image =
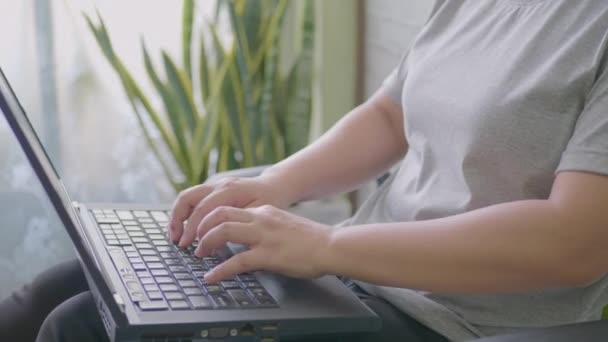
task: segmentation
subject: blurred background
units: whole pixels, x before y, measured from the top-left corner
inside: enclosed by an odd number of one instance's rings
[[[133,0],[120,2],[107,0],[0,0],[0,65],[35,127],[73,199],[83,202],[122,202],[171,203],[177,190],[146,139],[117,73],[103,54],[82,13],[89,15],[97,22],[96,10],[103,19],[116,54],[155,107],[162,107],[161,95],[156,94],[143,61],[140,38],[144,36],[148,50],[158,56],[161,48],[177,58],[183,50],[182,34],[183,10],[181,2],[161,0]],[[343,115],[374,92],[399,59],[425,21],[433,2],[420,0],[292,0],[291,3],[314,2],[314,48],[312,68],[307,71],[311,84],[310,119],[306,121],[306,142],[314,140]],[[74,257],[73,249],[50,204],[3,118],[0,127],[0,300],[49,266]],[[358,202],[356,195],[328,200],[321,205],[313,203],[300,205],[293,210],[322,222],[335,223],[347,218]],[[195,32],[205,31],[204,18],[214,18],[216,11],[216,0],[194,0]],[[153,125],[147,124],[153,141],[162,141]],[[230,30],[219,30],[218,34],[229,43],[232,39]],[[291,14],[282,19],[287,23],[298,20],[298,16]],[[293,132],[288,130],[281,139],[288,140]],[[260,157],[256,165],[270,159]]]

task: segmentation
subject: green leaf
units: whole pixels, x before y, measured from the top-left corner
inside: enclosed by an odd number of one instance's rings
[[[138,103],[142,105],[146,110],[151,120],[159,131],[164,142],[167,146],[177,164],[181,166],[185,163],[184,158],[179,152],[172,137],[160,118],[138,86],[122,62],[114,52],[109,36],[101,18],[99,27],[95,26],[89,17],[85,15],[86,20],[106,58],[110,63],[119,77],[134,111],[145,138],[160,164],[168,179],[177,190],[178,182],[174,181],[170,171],[160,154],[156,143],[152,140],[139,109]]]
[[[177,104],[177,101],[174,95],[172,95],[170,90],[160,79],[154,67],[144,42],[142,39],[142,49],[144,58],[144,62],[147,73],[152,83],[160,95],[165,107],[166,114],[179,148],[179,153],[183,156],[184,162],[180,163],[180,167],[185,176],[188,178],[192,178],[191,165],[187,139],[185,133],[184,125],[180,109]]]
[[[309,139],[309,131],[311,118],[312,102],[312,81],[314,53],[314,7],[312,0],[306,0],[304,8],[302,43],[302,50],[295,67],[293,78],[289,80],[289,91],[288,112],[286,112],[285,127],[286,150],[288,155],[292,154],[306,145]]]
[[[264,84],[260,102],[259,121],[259,128],[261,132],[261,155],[258,155],[258,160],[261,160],[265,164],[275,162],[272,157],[272,140],[273,142],[271,128],[274,117],[274,95],[275,82],[277,78],[278,60],[278,48],[276,44],[272,44],[267,53],[266,61],[264,69]],[[277,36],[274,40],[278,41]]]
[[[195,129],[199,116],[194,103],[192,85],[182,72],[178,70],[175,64],[168,54],[163,51],[162,55],[169,86],[171,90],[171,94],[175,96],[176,102],[180,109],[183,116],[184,129],[192,135]]]
[[[199,60],[199,77],[201,92],[201,97],[204,104],[209,100],[210,86],[210,70],[207,53],[206,45],[204,39],[201,38]]]
[[[183,63],[186,74],[190,81],[194,76],[192,73],[192,55],[191,51],[192,37],[194,17],[194,6],[195,8],[194,0],[183,0],[182,27],[182,51]]]
[[[236,82],[240,81],[239,88],[244,104],[244,108],[239,108],[239,112],[245,111],[245,115],[241,116],[242,126],[243,150],[244,160],[251,160],[251,163],[256,163],[254,151],[254,148],[259,138],[259,126],[257,122],[258,113],[256,105],[253,99],[254,90],[252,80],[252,74],[249,67],[249,49],[243,23],[237,15],[235,4],[229,1],[228,8],[232,26],[237,44],[237,48],[235,52],[236,62],[236,66],[239,73],[239,77],[234,79]],[[250,130],[244,132],[246,126],[242,123],[246,123]]]

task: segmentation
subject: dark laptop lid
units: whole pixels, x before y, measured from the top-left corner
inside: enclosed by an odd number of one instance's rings
[[[126,317],[117,305],[109,288],[97,266],[83,238],[84,232],[79,217],[61,180],[31,124],[25,112],[17,99],[2,70],[0,68],[0,108],[46,192],[58,215],[65,227],[82,261],[85,265],[114,318],[119,325],[127,322]]]

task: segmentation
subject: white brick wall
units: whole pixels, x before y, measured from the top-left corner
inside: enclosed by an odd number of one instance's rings
[[[396,65],[400,57],[415,37],[418,31],[425,22],[429,14],[433,1],[429,0],[366,0],[366,20],[367,24],[365,42],[366,46],[365,67],[365,93],[367,97],[376,90],[386,76]]]

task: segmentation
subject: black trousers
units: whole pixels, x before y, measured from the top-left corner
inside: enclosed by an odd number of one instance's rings
[[[78,261],[74,260],[54,267],[41,274],[30,284],[17,291],[10,297],[0,303],[0,341],[21,342],[97,342],[108,342],[107,337]],[[382,318],[383,326],[381,331],[374,333],[340,337],[315,339],[310,338],[302,339],[301,342],[382,342],[386,341],[421,342],[443,342],[447,339],[404,314],[387,302],[379,298],[371,296],[358,289],[353,289],[359,297]]]

